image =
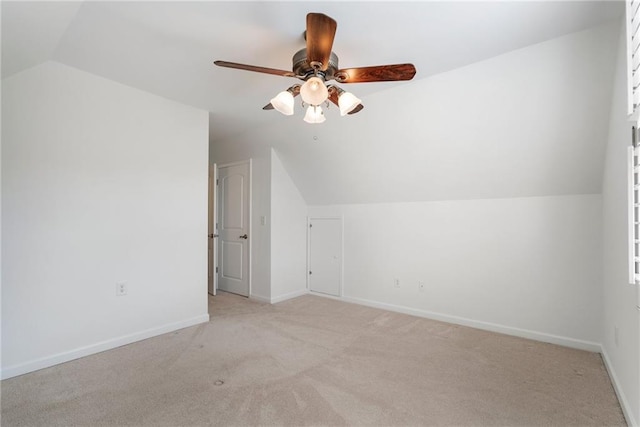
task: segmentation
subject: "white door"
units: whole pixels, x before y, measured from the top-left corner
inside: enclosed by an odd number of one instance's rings
[[[216,240],[217,242],[217,232],[215,229],[215,225],[217,221],[217,216],[216,211],[217,203],[214,202],[217,200],[217,188],[216,184],[217,176],[217,167],[215,164],[209,168],[209,188],[208,211],[208,292],[215,296],[217,287],[216,261],[217,249]]]
[[[309,270],[308,274],[309,282],[309,289],[312,291],[341,297],[342,268],[342,220],[339,218],[311,218],[309,222]]]
[[[218,225],[217,229],[218,239],[218,289],[249,297],[250,288],[249,275],[249,235],[250,213],[250,162],[218,167]]]

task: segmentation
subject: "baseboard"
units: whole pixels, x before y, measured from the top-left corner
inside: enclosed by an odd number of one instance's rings
[[[119,347],[156,336],[199,324],[209,322],[209,315],[205,314],[196,317],[150,329],[104,341],[65,352],[12,366],[2,369],[0,376],[3,380],[35,371],[108,350]]]
[[[487,322],[480,321],[418,309],[352,297],[345,296],[339,299],[343,301],[367,306],[416,316],[475,328],[534,340],[592,352],[601,352],[601,345],[598,343],[549,334],[523,329]]]
[[[251,294],[249,297],[249,299],[254,300],[260,302],[267,303],[271,303],[271,299],[268,297],[261,296],[256,294]]]
[[[313,295],[320,296],[324,298],[353,303],[361,305],[365,305],[358,302],[345,300],[342,296],[332,295],[324,293],[312,291],[311,290],[307,292],[309,293],[307,294]]]
[[[280,302],[294,298],[304,295],[308,294],[308,290],[307,289],[303,289],[297,291],[281,295],[276,297],[272,297],[270,300],[271,304],[279,303]]]
[[[617,396],[627,423],[631,427],[636,427],[640,426],[634,416],[631,408],[624,392],[621,387],[617,376],[607,352],[602,345],[600,351],[607,371],[611,380],[614,389]]]

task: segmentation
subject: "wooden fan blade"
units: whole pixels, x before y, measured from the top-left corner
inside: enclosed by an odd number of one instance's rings
[[[339,70],[335,73],[335,80],[341,83],[361,83],[368,82],[397,81],[410,80],[416,75],[416,70],[413,64],[395,64],[393,65],[373,66],[367,67],[351,68]]]
[[[269,74],[281,76],[286,77],[295,77],[294,73],[290,71],[276,69],[264,67],[243,64],[224,61],[217,60],[213,63],[218,66],[256,72]]]
[[[339,107],[339,103],[338,100],[339,96],[338,95],[338,91],[334,89],[336,88],[332,88],[329,90],[329,94],[328,99],[337,106]]]
[[[323,64],[318,68],[322,70],[327,70],[328,66],[337,25],[336,21],[326,15],[319,13],[308,13],[307,17],[306,40],[307,58],[310,64],[315,62]]]

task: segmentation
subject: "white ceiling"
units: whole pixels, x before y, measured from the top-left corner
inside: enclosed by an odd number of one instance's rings
[[[223,143],[262,143],[274,146],[308,204],[427,200],[589,193],[598,191],[611,88],[609,84],[612,66],[598,66],[571,90],[599,87],[594,96],[577,93],[583,105],[575,111],[591,121],[581,132],[571,132],[576,123],[556,117],[574,113],[572,104],[545,108],[550,99],[493,108],[488,117],[492,124],[467,127],[462,135],[470,139],[478,129],[487,134],[472,148],[451,136],[458,134],[456,120],[463,125],[470,115],[483,114],[484,103],[478,100],[464,107],[464,93],[485,91],[472,81],[483,70],[489,70],[480,85],[500,85],[499,79],[516,79],[502,89],[502,97],[520,99],[505,91],[520,88],[530,96],[539,96],[509,72],[514,60],[455,74],[445,73],[548,40],[610,22],[618,22],[624,10],[623,1],[375,2],[164,2],[2,2],[2,78],[48,60],[54,60],[130,86],[209,111],[211,141]],[[333,48],[343,68],[409,62],[415,64],[418,73],[412,82],[374,83],[343,85],[362,99],[366,109],[353,116],[341,117],[333,107],[322,125],[305,125],[300,107],[292,118],[261,109],[273,96],[296,81],[292,79],[213,66],[217,59],[289,70],[293,53],[305,46],[302,35],[307,12],[322,12],[336,19],[338,27]],[[538,124],[543,132],[528,135],[526,151],[512,140],[526,124],[514,110],[522,106],[522,114],[543,116]],[[593,40],[599,55],[614,47],[615,28]],[[446,101],[454,96],[459,104],[423,103],[415,96],[437,96]],[[554,56],[546,51],[522,58],[538,69],[534,59],[574,54],[570,51]],[[582,163],[566,168],[576,150],[581,150]],[[554,85],[560,82],[542,76],[538,84]],[[599,57],[575,61],[590,67]],[[508,114],[512,123],[499,122]]]
[[[272,121],[274,112],[265,112],[260,109],[278,92],[291,85],[293,79],[214,67],[211,62],[218,59],[290,70],[292,54],[304,46],[305,15],[310,11],[327,13],[339,23],[333,50],[340,56],[340,67],[364,66],[408,62],[415,63],[418,80],[545,40],[592,26],[620,16],[622,2],[552,2],[548,1],[526,2],[207,2],[18,2],[2,1],[2,78],[44,61],[52,59],[131,86],[210,111],[213,119],[212,138],[218,140]],[[350,89],[363,98],[375,92],[409,83],[350,84]]]

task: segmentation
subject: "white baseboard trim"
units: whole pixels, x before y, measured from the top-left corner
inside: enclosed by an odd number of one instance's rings
[[[276,297],[272,297],[270,300],[271,304],[279,303],[280,302],[301,296],[309,293],[307,289],[304,289],[300,290],[285,294]]]
[[[251,294],[249,297],[249,299],[260,302],[265,303],[271,303],[271,299],[268,297],[261,296],[256,294]]]
[[[343,301],[367,306],[431,319],[499,333],[555,344],[567,347],[599,353],[601,351],[601,347],[599,343],[581,340],[523,329],[487,322],[480,321],[418,309],[385,303],[353,297],[345,296],[341,298],[336,298]]]
[[[600,351],[607,371],[611,380],[612,384],[621,406],[625,418],[627,423],[630,427],[636,427],[640,426],[634,416],[628,400],[622,388],[621,387],[617,376],[607,352],[603,345]]]
[[[311,295],[322,296],[320,297],[331,299],[353,303],[360,304],[353,301],[346,301],[342,296],[332,295],[314,291],[310,290],[307,292]],[[359,305],[363,305],[365,304],[361,304]]]
[[[156,336],[199,324],[209,322],[210,319],[208,313],[188,319],[145,330],[131,334],[107,340],[79,348],[8,367],[2,369],[0,376],[3,380],[35,371],[108,350],[119,347]]]

